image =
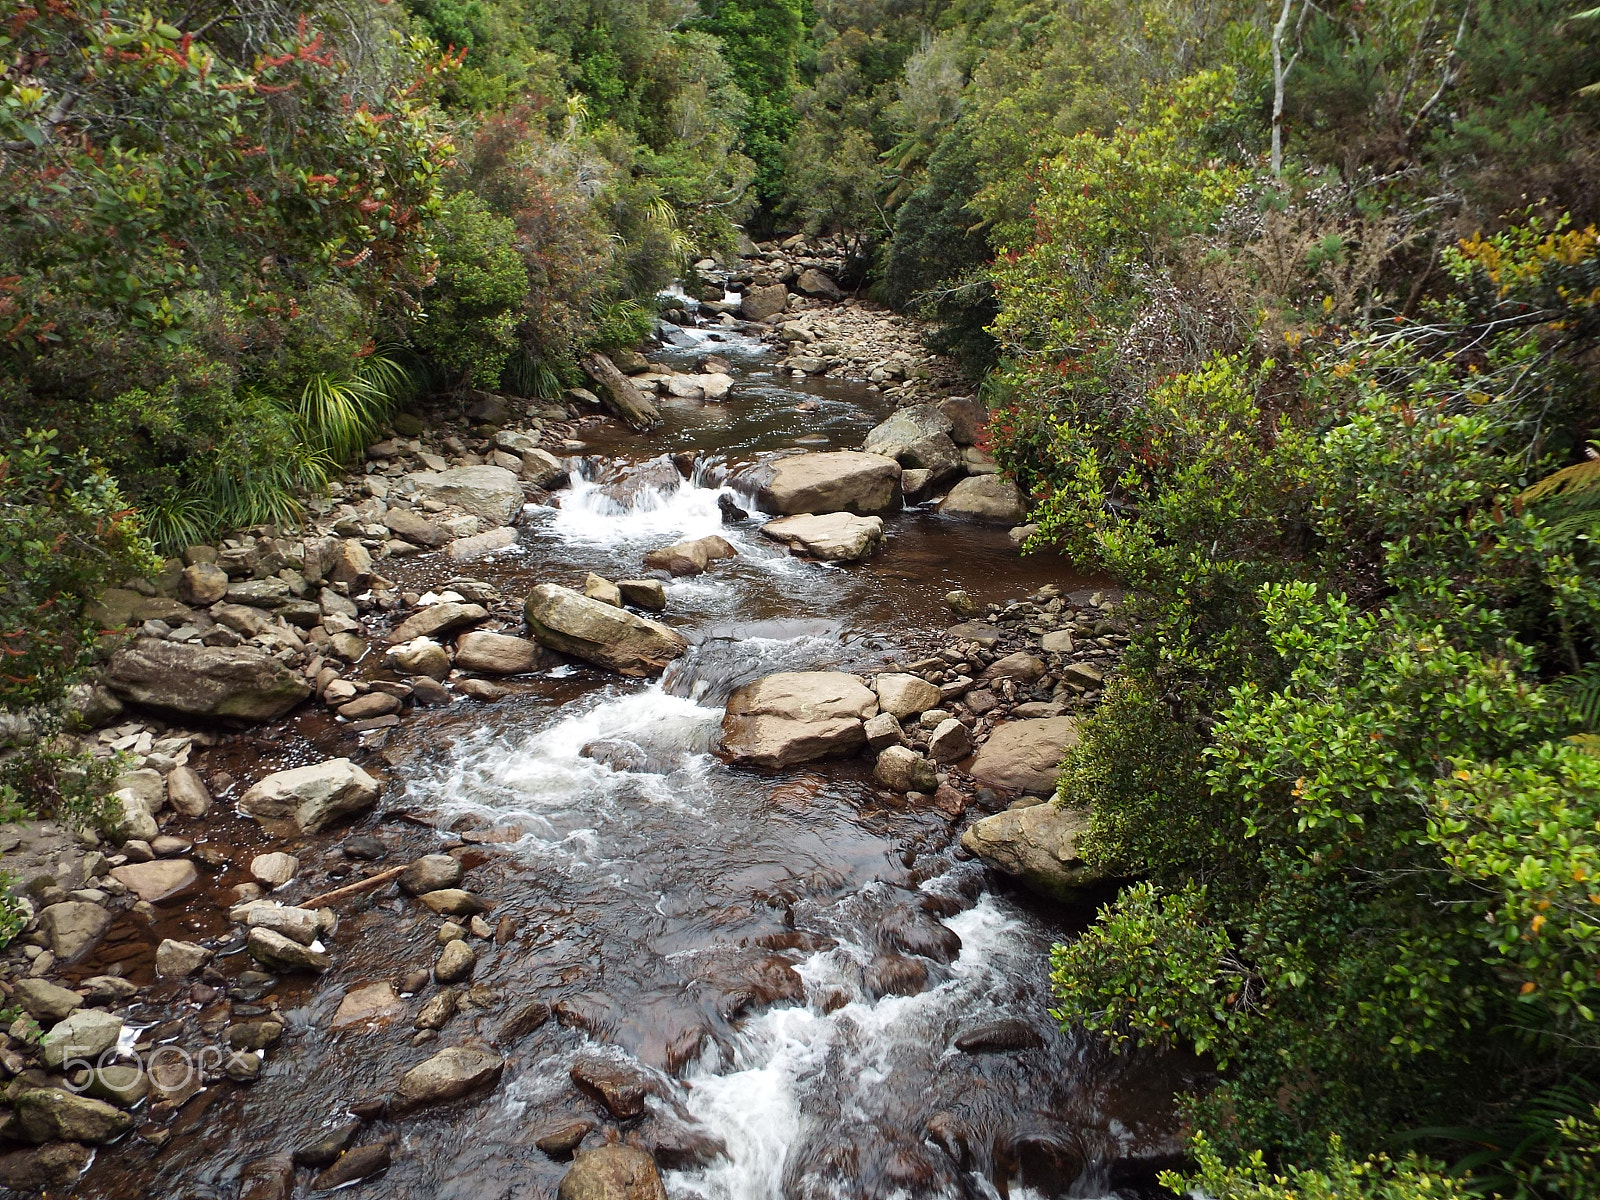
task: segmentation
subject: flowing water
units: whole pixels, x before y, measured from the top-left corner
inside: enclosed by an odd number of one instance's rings
[[[1169,1093],[1192,1069],[1170,1059],[1109,1056],[1097,1043],[1062,1033],[1048,1011],[1048,948],[1088,918],[990,886],[980,865],[956,859],[949,818],[881,795],[860,761],[769,774],[730,768],[714,755],[724,701],[736,686],[777,669],[872,668],[917,657],[909,643],[949,621],[940,597],[960,585],[987,602],[1022,595],[1050,580],[1069,590],[1087,585],[1057,559],[1019,559],[1003,533],[912,510],[888,519],[889,548],[863,567],[831,568],[794,559],[758,534],[759,518],[724,527],[718,501],[739,467],[803,438],[851,448],[888,407],[864,386],[776,374],[764,346],[737,336],[683,330],[662,357],[688,361],[711,349],[735,362],[739,382],[727,405],[668,408],[666,428],[644,439],[613,431],[592,439],[567,488],[527,514],[521,544],[472,572],[517,595],[544,579],[578,585],[590,569],[614,579],[638,575],[644,552],[687,536],[727,535],[740,555],[703,576],[670,582],[668,618],[692,639],[691,651],[658,682],[626,681],[578,666],[547,671],[513,699],[414,714],[389,748],[391,786],[380,814],[360,827],[390,843],[389,864],[467,838],[468,886],[496,901],[490,920],[515,928],[503,944],[481,943],[477,999],[430,1044],[411,1046],[409,1024],[330,1033],[327,1022],[347,989],[432,964],[438,923],[413,902],[375,896],[343,904],[330,975],[279,990],[290,1028],[250,1089],[219,1083],[187,1102],[164,1149],[103,1156],[80,1195],[230,1196],[243,1161],[292,1146],[345,1118],[346,1105],[390,1091],[400,1073],[444,1045],[490,1040],[508,1015],[536,997],[555,1005],[557,1019],[506,1045],[506,1079],[489,1097],[369,1126],[361,1140],[391,1139],[395,1165],[364,1188],[375,1195],[470,1200],[552,1196],[566,1166],[533,1145],[551,1129],[586,1117],[597,1124],[585,1145],[606,1139],[604,1112],[573,1089],[572,1066],[601,1059],[649,1078],[648,1112],[626,1134],[657,1150],[673,1200],[1085,1196],[1148,1191],[1151,1169],[1175,1144]],[[338,750],[326,718],[309,716],[282,739],[251,743],[244,777]],[[162,936],[228,936],[223,917],[164,917]],[[264,842],[248,821],[234,820],[211,834],[235,855]],[[189,1003],[174,984],[165,994],[187,1014],[172,1036],[217,1019],[218,1004]],[[1011,1048],[965,1053],[955,1039],[982,1025]],[[409,564],[418,584],[437,581],[437,567]],[[133,976],[148,978],[148,961],[128,951]]]

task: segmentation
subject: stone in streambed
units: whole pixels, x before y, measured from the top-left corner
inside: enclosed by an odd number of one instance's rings
[[[393,532],[412,545],[428,548],[436,548],[449,540],[448,532],[411,509],[395,507],[386,511],[384,524]]]
[[[207,607],[223,599],[228,592],[229,578],[225,571],[213,564],[197,563],[185,568],[179,580],[178,595],[184,603],[199,607]]]
[[[805,514],[775,519],[760,527],[763,535],[822,561],[861,561],[876,552],[884,544],[884,530],[882,518],[877,516],[859,516],[841,512],[821,515]]]
[[[451,668],[450,657],[442,645],[431,638],[421,637],[389,649],[387,663],[401,673],[410,676],[420,676],[442,681],[449,675]]]
[[[155,957],[156,975],[163,978],[180,978],[195,974],[213,958],[213,951],[197,944],[173,939],[164,939],[158,946]]]
[[[452,984],[461,982],[469,978],[475,968],[477,959],[475,950],[464,940],[456,940],[446,943],[435,964],[434,979],[441,984]]]
[[[937,786],[936,770],[929,760],[907,746],[891,745],[879,752],[874,769],[874,777],[881,784],[894,792],[932,792]]]
[[[525,604],[525,615],[531,632],[546,646],[630,677],[656,674],[688,648],[687,640],[672,628],[583,596],[571,589],[551,584],[541,584],[532,589]]]
[[[785,310],[789,302],[789,292],[785,285],[779,283],[766,286],[753,286],[747,289],[741,298],[739,312],[743,319],[749,321],[764,321]]]
[[[938,508],[941,513],[991,524],[1013,526],[1022,522],[1025,514],[1023,498],[1015,484],[997,475],[973,475],[958,482]]]
[[[36,1143],[55,1140],[96,1144],[109,1142],[126,1133],[134,1121],[130,1115],[103,1101],[53,1088],[38,1088],[22,1092],[14,1101],[20,1133],[25,1140]]]
[[[505,1066],[504,1060],[494,1055],[464,1047],[453,1047],[439,1052],[404,1075],[390,1103],[390,1112],[401,1113],[457,1099],[498,1085]]]
[[[112,916],[107,910],[89,901],[65,901],[45,907],[38,915],[39,926],[58,962],[71,962],[92,946],[112,923]]]
[[[320,1170],[333,1164],[348,1147],[363,1126],[359,1120],[349,1120],[300,1144],[292,1153],[292,1162],[296,1165]]]
[[[876,753],[892,745],[905,745],[905,734],[900,722],[891,712],[880,712],[865,722],[864,730],[869,748]]]
[[[398,883],[402,891],[411,896],[420,896],[429,892],[456,887],[463,878],[464,870],[460,860],[446,854],[429,854],[412,862],[399,876]]]
[[[353,989],[345,994],[330,1023],[330,1029],[336,1030],[392,1020],[405,1014],[405,1005],[395,993],[390,982],[384,981]]]
[[[957,718],[948,718],[940,723],[929,737],[929,755],[935,762],[942,763],[956,762],[971,753],[972,744],[970,730]]]
[[[1037,1031],[1024,1021],[1003,1019],[969,1027],[959,1032],[954,1041],[955,1047],[964,1053],[987,1053],[1012,1051],[1035,1048],[1042,1045],[1043,1041]]]
[[[516,636],[492,632],[478,631],[463,635],[457,642],[456,666],[462,670],[498,675],[521,674],[537,670],[543,661],[543,653],[536,643]]]
[[[213,802],[210,794],[197,772],[186,766],[177,766],[167,775],[167,795],[171,807],[183,817],[198,818],[205,816]]]
[[[300,867],[299,859],[295,856],[280,852],[270,852],[253,858],[250,863],[249,870],[253,879],[269,888],[275,888],[287,883],[294,878]]]
[[[386,1143],[375,1143],[349,1150],[340,1155],[336,1161],[312,1181],[313,1190],[331,1190],[377,1174],[387,1169],[391,1162],[391,1151]]]
[[[844,451],[798,454],[765,464],[751,473],[749,479],[755,485],[757,502],[761,510],[782,515],[847,511],[861,516],[883,512],[899,507],[901,466],[894,459],[875,454]]]
[[[18,1193],[48,1191],[53,1188],[70,1195],[72,1186],[89,1166],[94,1153],[89,1147],[70,1142],[53,1142],[36,1148],[15,1151],[0,1155],[0,1187],[10,1188]]]
[[[653,1157],[644,1151],[624,1144],[612,1144],[579,1153],[558,1187],[557,1200],[666,1200],[667,1194]]]
[[[514,472],[497,466],[468,466],[435,473],[429,472],[411,474],[408,478],[423,498],[435,500],[461,509],[495,526],[507,526],[520,510],[524,501],[522,486]]]
[[[843,672],[784,672],[768,676],[740,688],[730,697],[723,722],[723,748],[732,761],[775,769],[819,758],[851,753],[866,742],[862,721],[876,714],[879,702],[861,677]]]
[[[311,689],[302,676],[287,669],[264,652],[251,647],[208,647],[143,638],[113,654],[107,668],[106,683],[121,699],[189,715],[216,718],[230,717],[258,721],[277,720],[309,695]]]
[[[398,626],[388,636],[388,641],[394,645],[410,642],[416,638],[442,636],[480,624],[488,618],[488,611],[480,604],[445,601],[421,608]]]
[[[365,720],[400,712],[403,704],[399,698],[384,692],[372,691],[342,705],[337,709],[338,715],[349,721]]]
[[[332,966],[330,957],[324,952],[302,944],[284,935],[263,927],[255,927],[250,930],[247,940],[247,947],[252,957],[268,969],[275,971],[305,971],[320,973]]]
[[[926,711],[940,704],[941,695],[938,687],[915,675],[896,673],[885,673],[877,676],[874,681],[879,707],[899,720]]]
[[[651,569],[667,571],[674,576],[697,575],[705,572],[713,562],[737,557],[737,552],[731,544],[718,535],[709,535],[702,538],[684,541],[648,553],[645,557],[645,566]]]
[[[619,580],[616,585],[624,604],[654,612],[664,611],[668,605],[664,585],[658,580]]]
[[[1066,751],[1078,743],[1078,725],[1073,717],[1056,717],[1006,722],[996,727],[978,751],[969,772],[980,783],[1048,796],[1054,791],[1060,763]]]
[[[414,1025],[419,1030],[438,1030],[443,1028],[456,1013],[459,1006],[461,993],[453,988],[446,987],[424,1003],[415,1020]]]
[[[469,916],[484,912],[487,907],[479,897],[459,888],[443,888],[421,894],[418,899],[432,911],[440,915],[455,916]]]
[[[1015,878],[1030,889],[1048,897],[1064,900],[1075,899],[1080,889],[1103,881],[1103,873],[1083,862],[1075,844],[1088,827],[1088,812],[1045,803],[1001,812],[974,823],[962,836],[961,845],[989,866]]]
[[[15,991],[15,998],[27,1013],[45,1025],[61,1021],[83,1006],[83,998],[74,992],[38,978],[26,978],[18,981]]]
[[[601,1104],[618,1120],[629,1120],[643,1114],[650,1089],[650,1078],[642,1071],[630,1064],[609,1058],[586,1055],[579,1058],[570,1070],[570,1078],[577,1088]]]
[[[339,818],[364,811],[376,801],[380,786],[374,778],[347,758],[336,758],[316,764],[275,773],[268,776],[246,791],[237,804],[241,812],[260,821],[292,821],[302,833],[315,833]]]
[[[466,562],[514,546],[518,539],[515,528],[510,526],[501,527],[461,538],[450,544],[447,553],[454,562]]]
[[[123,1028],[123,1023],[119,1018],[98,1009],[80,1009],[54,1025],[40,1040],[43,1061],[48,1067],[59,1068],[68,1059],[92,1060],[116,1044]]]
[[[1047,670],[1046,664],[1034,655],[1021,650],[1004,656],[993,663],[983,672],[980,678],[987,683],[1003,678],[1011,678],[1024,683],[1030,684],[1043,677]]]
[[[585,578],[584,595],[589,598],[618,607],[622,604],[621,592],[617,585],[594,572],[590,572]]]

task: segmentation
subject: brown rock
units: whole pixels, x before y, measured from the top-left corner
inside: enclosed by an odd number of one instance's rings
[[[145,863],[129,864],[111,869],[110,875],[126,886],[141,900],[158,903],[182,894],[194,885],[198,877],[198,872],[193,862],[187,859],[159,859]]]

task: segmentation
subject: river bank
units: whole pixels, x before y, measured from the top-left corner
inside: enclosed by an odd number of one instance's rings
[[[299,531],[247,530],[103,601],[107,622],[139,626],[85,705],[97,713],[96,750],[125,755],[123,828],[102,844],[42,826],[16,830],[11,848],[37,916],[0,965],[0,986],[27,1011],[7,1034],[9,1135],[42,1144],[4,1159],[9,1182],[108,1197],[154,1186],[174,1194],[287,1197],[382,1174],[384,1195],[547,1196],[579,1162],[634,1173],[639,1196],[811,1196],[841,1184],[862,1195],[985,1195],[1015,1183],[1048,1194],[1138,1185],[1178,1150],[1166,1097],[1183,1063],[1112,1059],[1049,1020],[1044,956],[1076,911],[1024,897],[971,857],[1059,898],[1084,885],[1047,796],[1054,765],[1126,642],[1113,595],[1056,561],[1017,558],[1022,498],[1005,494],[980,448],[971,398],[887,313],[787,292],[828,257],[791,246],[729,270],[706,323],[664,327],[663,343],[619,368],[658,406],[659,426],[639,435],[602,414],[604,386],[537,403],[479,393],[432,430],[400,421]],[[786,305],[754,322],[735,315],[753,293],[783,285]]]

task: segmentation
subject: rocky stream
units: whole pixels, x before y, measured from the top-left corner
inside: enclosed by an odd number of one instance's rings
[[[0,962],[0,990],[17,1014],[0,1047],[0,1190],[76,1197],[277,1200],[331,1191],[414,1200],[786,1200],[1150,1195],[1183,1146],[1171,1095],[1201,1072],[1181,1056],[1115,1055],[1050,1016],[1049,947],[1082,927],[1109,892],[1072,849],[1083,815],[1048,803],[1057,764],[1127,641],[1116,594],[1049,553],[1020,555],[1025,506],[980,447],[983,412],[907,321],[843,296],[832,283],[839,247],[792,242],[701,273],[646,349],[587,364],[595,386],[543,401],[470,393],[438,427],[404,418],[300,528],[246,530],[102,599],[106,622],[130,633],[82,699],[86,744],[119,761],[123,825],[109,838],[38,823],[0,828],[33,917]]]

